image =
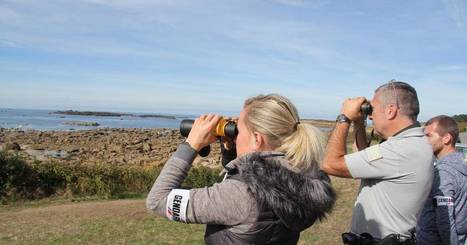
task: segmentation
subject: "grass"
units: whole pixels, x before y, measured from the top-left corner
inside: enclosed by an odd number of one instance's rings
[[[190,225],[167,221],[165,218],[155,217],[146,211],[144,199],[116,200],[105,201],[89,200],[71,202],[64,199],[47,199],[45,200],[22,203],[15,205],[0,206],[0,244],[73,244],[77,243],[112,244],[204,244],[204,225]],[[316,224],[302,233],[299,244],[340,244],[340,233],[347,231],[351,216],[351,211],[358,186],[358,181],[345,179],[333,178],[333,182],[338,194],[336,206],[332,214],[324,221]]]
[[[93,201],[80,203],[54,204],[40,207],[18,208],[14,210],[0,211],[0,243],[17,244],[69,244],[82,243],[105,244],[126,244],[130,243],[145,244],[201,244],[203,240],[203,225],[189,225],[166,221],[162,218],[156,218],[146,212],[143,199],[135,200]]]
[[[204,225],[190,225],[169,221],[163,218],[153,216],[146,211],[144,200],[141,196],[135,195],[137,199],[111,200],[102,201],[99,197],[80,197],[71,199],[64,197],[47,198],[36,201],[29,201],[13,202],[8,205],[0,205],[0,244],[74,244],[78,243],[97,244],[204,244]],[[348,231],[353,205],[360,181],[350,179],[332,178],[332,183],[336,190],[338,196],[335,207],[331,215],[321,222],[317,222],[310,228],[301,233],[299,244],[342,244],[340,237],[341,233]],[[204,180],[211,175],[194,171],[193,176],[193,181],[186,184],[196,186],[198,179]],[[347,146],[348,152],[353,152],[349,143]]]

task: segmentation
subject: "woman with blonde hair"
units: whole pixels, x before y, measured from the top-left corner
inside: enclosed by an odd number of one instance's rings
[[[310,124],[301,122],[295,107],[286,97],[275,94],[257,96],[246,100],[237,122],[238,134],[235,140],[236,158],[224,165],[227,173],[223,181],[212,186],[188,190],[178,189],[185,178],[198,151],[217,140],[214,130],[221,117],[217,115],[203,115],[196,119],[186,141],[180,145],[175,153],[167,162],[153,186],[147,198],[147,208],[156,214],[167,217],[171,220],[192,223],[206,224],[205,244],[297,244],[301,231],[311,226],[316,220],[324,218],[331,210],[335,201],[335,193],[331,185],[328,176],[318,169],[325,147],[324,137],[320,130]]]

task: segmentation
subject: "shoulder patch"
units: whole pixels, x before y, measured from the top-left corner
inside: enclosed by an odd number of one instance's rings
[[[166,215],[169,220],[177,221],[186,223],[186,214],[188,206],[188,202],[190,197],[189,192],[189,190],[181,189],[173,189],[169,194],[167,200],[166,211]]]
[[[433,204],[435,207],[444,206],[454,206],[454,199],[452,197],[448,196],[436,196],[434,197],[433,198]]]
[[[384,158],[383,157],[381,153],[380,146],[379,144],[372,146],[365,149],[368,159],[370,162],[373,161],[380,159]]]

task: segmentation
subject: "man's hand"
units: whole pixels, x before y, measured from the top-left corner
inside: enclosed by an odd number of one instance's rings
[[[355,122],[359,121],[359,122],[363,120],[363,114],[360,109],[362,104],[366,101],[366,97],[358,97],[354,98],[350,98],[345,100],[342,107],[341,112],[343,114],[352,121]]]

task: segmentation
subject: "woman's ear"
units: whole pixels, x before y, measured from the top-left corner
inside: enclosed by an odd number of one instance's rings
[[[254,132],[252,136],[253,136],[252,139],[253,150],[255,151],[259,151],[260,149],[260,147],[262,143],[261,135],[257,132]]]
[[[255,152],[256,151],[260,151],[271,150],[264,135],[261,134],[257,132],[254,132],[253,135],[254,140],[253,144]]]

